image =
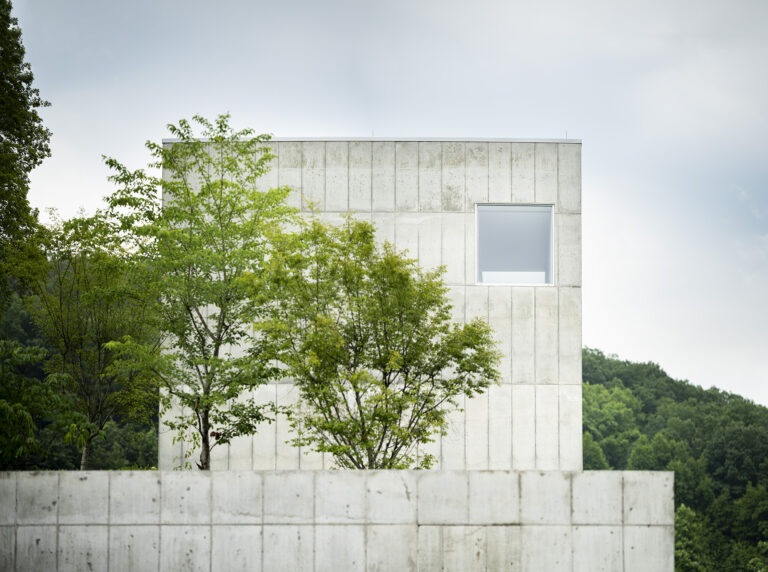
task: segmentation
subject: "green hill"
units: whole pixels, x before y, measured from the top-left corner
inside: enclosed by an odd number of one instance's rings
[[[583,354],[583,407],[584,469],[670,470],[675,472],[676,530],[676,569],[681,570],[731,570],[768,571],[768,409],[742,397],[713,388],[706,390],[685,381],[671,379],[657,364],[627,362],[593,349],[584,349]]]

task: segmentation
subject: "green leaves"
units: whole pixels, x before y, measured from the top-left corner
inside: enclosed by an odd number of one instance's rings
[[[269,312],[257,325],[299,389],[302,405],[292,418],[299,435],[296,443],[310,446],[332,454],[338,467],[382,469],[428,467],[435,461],[431,455],[417,456],[417,446],[428,442],[445,427],[447,413],[456,406],[458,396],[478,394],[499,377],[496,367],[499,358],[488,325],[480,319],[464,325],[452,324],[441,271],[426,272],[387,244],[377,246],[373,226],[350,218],[342,227],[332,227],[312,219],[298,236],[284,238],[269,262],[269,280],[251,286],[252,296],[262,296],[265,283],[268,289]]]

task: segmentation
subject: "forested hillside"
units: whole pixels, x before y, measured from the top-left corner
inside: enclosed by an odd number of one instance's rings
[[[593,349],[584,349],[583,354],[584,469],[670,470],[675,472],[676,532],[676,569],[681,570],[731,570],[766,571],[768,567],[768,409],[739,396],[713,388],[708,390],[671,378],[656,364],[623,361]]]

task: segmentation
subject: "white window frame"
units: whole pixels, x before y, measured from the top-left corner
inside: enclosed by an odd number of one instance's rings
[[[552,287],[556,286],[555,265],[555,205],[551,203],[505,203],[495,202],[493,203],[475,203],[475,257],[474,284],[481,286],[518,286],[541,287]],[[479,281],[479,269],[480,259],[479,252],[480,248],[479,239],[479,207],[490,207],[488,206],[517,207],[550,207],[550,254],[549,258],[550,266],[549,272],[551,277],[551,282],[533,283],[517,283],[513,282],[505,283],[491,283]]]

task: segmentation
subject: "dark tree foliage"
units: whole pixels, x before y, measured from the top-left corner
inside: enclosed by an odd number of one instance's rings
[[[742,397],[713,388],[706,390],[685,381],[672,379],[656,364],[623,361],[594,349],[585,349],[583,353],[585,469],[610,469],[649,470],[667,470],[675,472],[676,532],[676,569],[684,570],[768,570],[768,409]]]
[[[11,16],[11,1],[0,0],[0,251],[27,233],[34,224],[34,216],[30,211],[27,196],[29,182],[28,173],[50,155],[49,145],[50,131],[44,127],[37,110],[50,104],[41,98],[37,89],[32,87],[33,77],[30,66],[24,59],[25,53],[17,20]]]

